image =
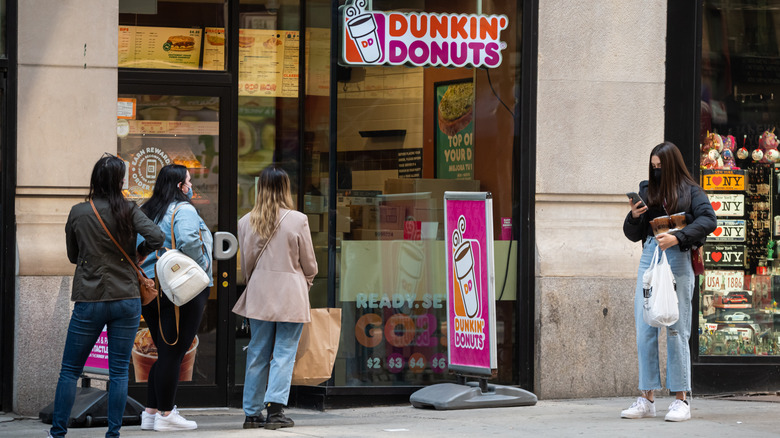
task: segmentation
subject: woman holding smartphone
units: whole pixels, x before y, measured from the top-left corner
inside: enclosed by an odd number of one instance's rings
[[[660,328],[650,326],[643,320],[643,275],[650,265],[656,248],[665,252],[675,278],[680,319],[667,328],[667,388],[676,395],[665,417],[666,421],[684,421],[690,419],[690,405],[685,395],[691,390],[691,381],[689,341],[691,328],[692,300],[695,279],[691,263],[691,250],[703,245],[707,235],[716,228],[716,216],[706,194],[688,172],[679,149],[669,141],[658,145],[651,151],[648,169],[649,179],[640,183],[638,196],[646,203],[629,200],[630,211],[624,221],[623,231],[627,238],[634,242],[641,241],[643,245],[635,291],[634,306],[639,372],[639,388],[641,395],[629,408],[621,412],[621,417],[633,419],[655,416],[654,391],[661,388],[658,343]],[[654,235],[651,225],[652,219],[677,213],[685,213],[686,224],[684,228]]]

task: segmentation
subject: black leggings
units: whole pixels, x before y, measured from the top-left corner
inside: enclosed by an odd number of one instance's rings
[[[147,408],[169,411],[173,409],[176,392],[178,387],[180,367],[182,361],[197,333],[211,288],[207,288],[180,308],[179,335],[178,342],[172,346],[167,344],[160,336],[158,305],[156,299],[142,308],[142,313],[158,352],[158,359],[150,369],[147,387]],[[173,303],[160,290],[160,307],[162,327],[166,341],[173,342],[176,338],[176,323]]]

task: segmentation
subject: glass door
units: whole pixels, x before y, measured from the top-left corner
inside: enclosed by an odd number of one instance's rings
[[[211,231],[233,231],[225,219],[220,217],[221,207],[220,187],[224,187],[227,176],[220,169],[220,152],[224,150],[227,136],[225,132],[228,97],[226,88],[188,87],[126,87],[120,87],[117,124],[117,155],[126,161],[128,170],[125,188],[126,196],[141,205],[150,197],[158,174],[162,167],[169,164],[179,164],[187,167],[191,175],[194,195],[191,201]],[[226,357],[224,317],[222,317],[228,296],[227,289],[232,286],[227,274],[229,261],[215,261],[213,272],[214,282],[197,335],[182,362],[177,400],[187,400],[187,406],[200,405],[226,405],[227,382],[226,375],[227,362],[219,359]],[[151,341],[145,321],[141,320],[132,354],[130,377],[131,387],[130,394],[143,403],[146,396],[146,384],[149,369],[156,360],[156,349]]]

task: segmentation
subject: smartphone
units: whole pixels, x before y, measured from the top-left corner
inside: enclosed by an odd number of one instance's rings
[[[626,193],[627,197],[631,200],[634,205],[638,202],[642,203],[638,206],[640,208],[646,205],[639,195],[635,192],[628,192],[630,193]]]

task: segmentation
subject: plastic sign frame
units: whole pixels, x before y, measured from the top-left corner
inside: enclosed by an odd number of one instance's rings
[[[502,62],[502,52],[508,45],[499,39],[501,31],[507,28],[509,20],[506,15],[442,14],[420,12],[410,13],[374,11],[366,10],[367,0],[347,0],[346,4],[339,8],[342,49],[339,63],[346,66],[361,65],[408,65],[413,66],[497,68]]]
[[[444,192],[444,222],[447,289],[447,312],[448,362],[450,370],[463,375],[483,377],[493,377],[497,368],[494,253],[493,236],[492,197],[489,192]]]

